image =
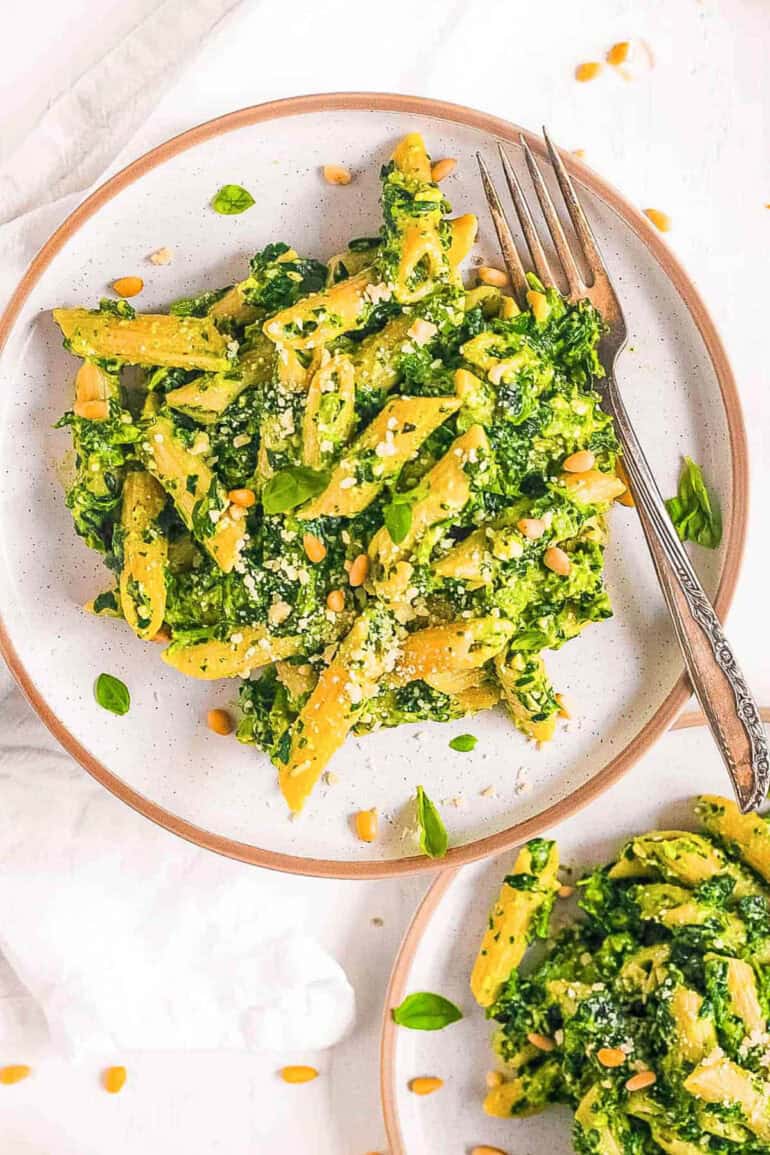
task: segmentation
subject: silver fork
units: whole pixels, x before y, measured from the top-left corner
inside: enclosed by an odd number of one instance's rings
[[[693,688],[703,709],[725,763],[741,810],[745,812],[764,801],[770,782],[770,762],[767,740],[757,705],[740,670],[715,611],[672,524],[648,462],[634,430],[617,385],[614,366],[628,339],[624,316],[590,226],[565,165],[544,128],[543,134],[555,175],[593,283],[586,286],[537,162],[523,135],[520,140],[533,186],[568,288],[570,302],[588,298],[607,324],[598,352],[607,376],[596,384],[606,410],[612,415],[623,452],[623,460],[646,540],[682,651]],[[489,170],[481,154],[477,153],[484,189],[509,276],[519,304],[525,305],[529,287],[519,253]],[[513,204],[538,278],[548,287],[558,287],[519,180],[501,144],[497,146]]]

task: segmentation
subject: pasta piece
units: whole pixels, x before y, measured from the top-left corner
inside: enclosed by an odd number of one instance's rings
[[[356,275],[372,264],[374,254],[372,249],[378,247],[374,244],[371,248],[366,248],[353,251],[348,249],[331,257],[327,263],[327,287],[331,286]]]
[[[474,713],[493,708],[499,701],[500,695],[499,690],[493,683],[486,681],[481,685],[469,688],[459,692],[454,696],[461,709],[467,713]]]
[[[208,309],[208,316],[216,319],[225,318],[239,325],[253,324],[259,318],[259,310],[247,302],[243,294],[243,285],[250,283],[246,281],[230,287],[226,293]]]
[[[399,171],[405,175],[413,177],[417,181],[424,184],[432,184],[431,163],[421,133],[411,132],[400,140],[392,155],[393,162]]]
[[[543,909],[550,910],[560,884],[557,877],[559,862],[556,842],[536,838],[521,848],[512,873],[514,878],[526,876],[526,888],[517,886],[507,879],[490,914],[489,923],[472,971],[470,983],[472,992],[480,1006],[489,1007],[495,1002],[503,986],[521,961],[533,935],[533,925],[536,915],[541,926]]]
[[[271,383],[269,391],[265,391],[269,399],[269,405],[264,405],[260,425],[256,474],[258,483],[262,485],[275,474],[273,462],[279,457],[294,461],[299,457],[299,431],[297,427],[296,412],[297,395],[306,392],[309,373],[296,351],[286,346],[278,346],[277,351],[277,379]]]
[[[277,343],[301,350],[310,350],[322,347],[343,333],[356,330],[364,325],[372,309],[372,300],[366,291],[377,283],[377,275],[371,267],[326,289],[303,298],[266,321],[263,328],[268,338]]]
[[[455,440],[447,452],[421,481],[420,488],[426,491],[425,497],[415,502],[411,510],[411,524],[404,538],[396,544],[385,526],[378,530],[370,542],[369,555],[387,582],[395,565],[403,558],[408,556],[433,526],[449,519],[465,507],[471,494],[471,481],[466,469],[468,462],[476,463],[488,455],[489,447],[485,432],[481,426],[475,425]],[[376,592],[381,593],[376,576],[374,584]]]
[[[708,953],[704,958],[706,988],[720,1032],[733,1044],[747,1039],[759,1042],[765,1034],[767,1023],[760,1004],[755,972],[751,964],[741,959]]]
[[[651,1136],[658,1148],[670,1155],[704,1155],[704,1147],[688,1140],[672,1126],[666,1117],[665,1109],[648,1095],[640,1091],[630,1095],[628,1099],[627,1110],[630,1115],[644,1121],[649,1128]]]
[[[392,684],[403,685],[418,679],[430,683],[434,677],[450,671],[460,671],[481,667],[506,645],[513,632],[512,624],[501,618],[491,616],[452,622],[416,631],[406,638],[391,678]]]
[[[539,1066],[521,1070],[514,1079],[504,1082],[490,1091],[484,1101],[484,1112],[493,1117],[507,1118],[512,1116],[519,1117],[528,1117],[540,1112],[549,1104],[560,1082],[559,1064],[554,1060],[547,1060]]]
[[[167,417],[158,416],[146,429],[144,439],[140,444],[140,451],[146,466],[171,496],[180,515],[185,524],[206,549],[225,573],[231,572],[239,554],[245,531],[245,523],[241,513],[229,505],[226,491],[207,465],[201,454],[194,454],[178,438],[172,421]]]
[[[388,393],[396,384],[399,377],[396,354],[408,337],[408,331],[414,322],[413,316],[408,313],[403,313],[387,323],[383,329],[363,339],[357,349],[350,354],[354,366],[356,390],[359,395],[368,395],[376,397]]]
[[[725,1056],[721,1049],[717,1048],[706,1057],[684,1081],[684,1087],[691,1094],[707,1103],[721,1105],[726,1107],[739,1106],[746,1125],[761,1141],[770,1142],[770,1088],[761,1085],[760,1080]]]
[[[687,1063],[698,1063],[717,1046],[717,1036],[714,1021],[704,1004],[702,996],[695,990],[679,985],[668,994],[668,1007],[673,1027],[677,1048]]]
[[[330,665],[322,672],[314,689],[292,729],[292,739],[288,760],[279,770],[279,785],[292,813],[300,811],[328,761],[342,744],[367,700],[377,693],[380,680],[394,661],[397,641],[394,622],[379,609],[364,611],[354,624]]]
[[[341,353],[330,357],[325,351],[320,363],[310,378],[302,428],[302,456],[304,465],[315,470],[321,470],[349,439],[355,422],[355,393],[354,368],[350,358]]]
[[[448,221],[451,239],[447,257],[450,266],[456,270],[470,252],[475,242],[478,231],[478,218],[473,214],[466,214]]]
[[[541,742],[551,741],[555,732],[559,705],[546,674],[543,660],[538,656],[515,652],[509,656],[502,652],[495,657],[495,668],[509,713],[517,728],[534,741]]]
[[[717,796],[703,795],[698,800],[696,812],[704,828],[727,847],[730,852],[738,855],[744,863],[757,872],[766,882],[770,883],[770,824],[756,813],[742,815],[734,801]]]
[[[244,391],[270,378],[275,360],[275,347],[263,337],[255,347],[246,351],[235,366],[227,372],[203,376],[168,392],[165,399],[168,407],[185,414],[202,424],[214,424],[235,399]]]
[[[166,582],[167,540],[157,527],[157,519],[166,504],[166,493],[151,474],[143,471],[134,471],[127,474],[124,484],[121,522],[123,530],[122,546],[123,562],[120,578],[120,603],[124,617],[136,635],[144,640],[154,638],[163,624],[166,602]]]
[[[298,513],[299,519],[310,519],[322,516],[351,517],[365,509],[382,489],[387,480],[393,477],[432,432],[459,408],[461,401],[452,397],[398,397],[390,400],[344,455],[335,468],[327,487]]]
[[[126,318],[103,312],[80,309],[54,309],[53,314],[73,354],[87,358],[116,359],[126,363],[149,367],[158,366],[198,369],[214,373],[227,371],[231,366],[227,338],[220,333],[210,318],[184,317],[161,314],[155,315],[147,314]]]
[[[249,627],[237,627],[226,641],[210,638],[198,641],[181,640],[172,642],[161,655],[164,662],[184,675],[203,680],[213,680],[221,678],[246,677],[253,670],[292,656],[301,652],[303,643],[300,637],[271,635],[265,626]]]

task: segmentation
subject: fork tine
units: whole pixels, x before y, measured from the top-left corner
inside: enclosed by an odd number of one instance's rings
[[[520,140],[529,172],[548,228],[567,281],[572,299],[577,300],[585,296],[586,289],[547,187],[535,158],[524,136],[520,135]]]
[[[511,231],[488,168],[481,154],[477,151],[476,156],[480,171],[485,194],[503,255],[504,260],[514,291],[521,305],[526,304],[526,293],[529,287],[521,260]]]
[[[574,228],[590,270],[594,277],[606,275],[603,261],[589,223],[580,203],[571,178],[557,150],[553,144],[545,127],[543,127],[543,135],[556,176]]]
[[[556,287],[556,283],[546,255],[541,243],[523,191],[506,153],[499,142],[498,149],[505,176],[524,235],[538,276],[546,287]]]

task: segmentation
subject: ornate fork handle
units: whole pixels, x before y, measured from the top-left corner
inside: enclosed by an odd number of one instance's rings
[[[625,454],[623,459],[637,504],[641,523],[685,659],[691,682],[717,741],[741,807],[745,811],[758,806],[764,799],[770,783],[770,758],[767,739],[759,711],[712,605],[703,588],[669,517],[651,470],[634,430],[612,373],[603,384],[607,407],[612,413]]]

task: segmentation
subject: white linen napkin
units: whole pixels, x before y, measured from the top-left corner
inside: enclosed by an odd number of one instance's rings
[[[37,1049],[51,1046],[63,1053],[133,1049],[321,1049],[336,1043],[353,1024],[355,995],[340,965],[307,933],[315,883],[276,876],[202,851],[157,828],[112,797],[69,759],[33,714],[4,669],[0,668],[0,1061],[20,1061]],[[237,0],[167,0],[48,110],[36,130],[0,172],[0,300],[1,307],[41,243],[85,194],[87,184],[105,175],[184,64],[198,53],[206,36],[237,6]]]

